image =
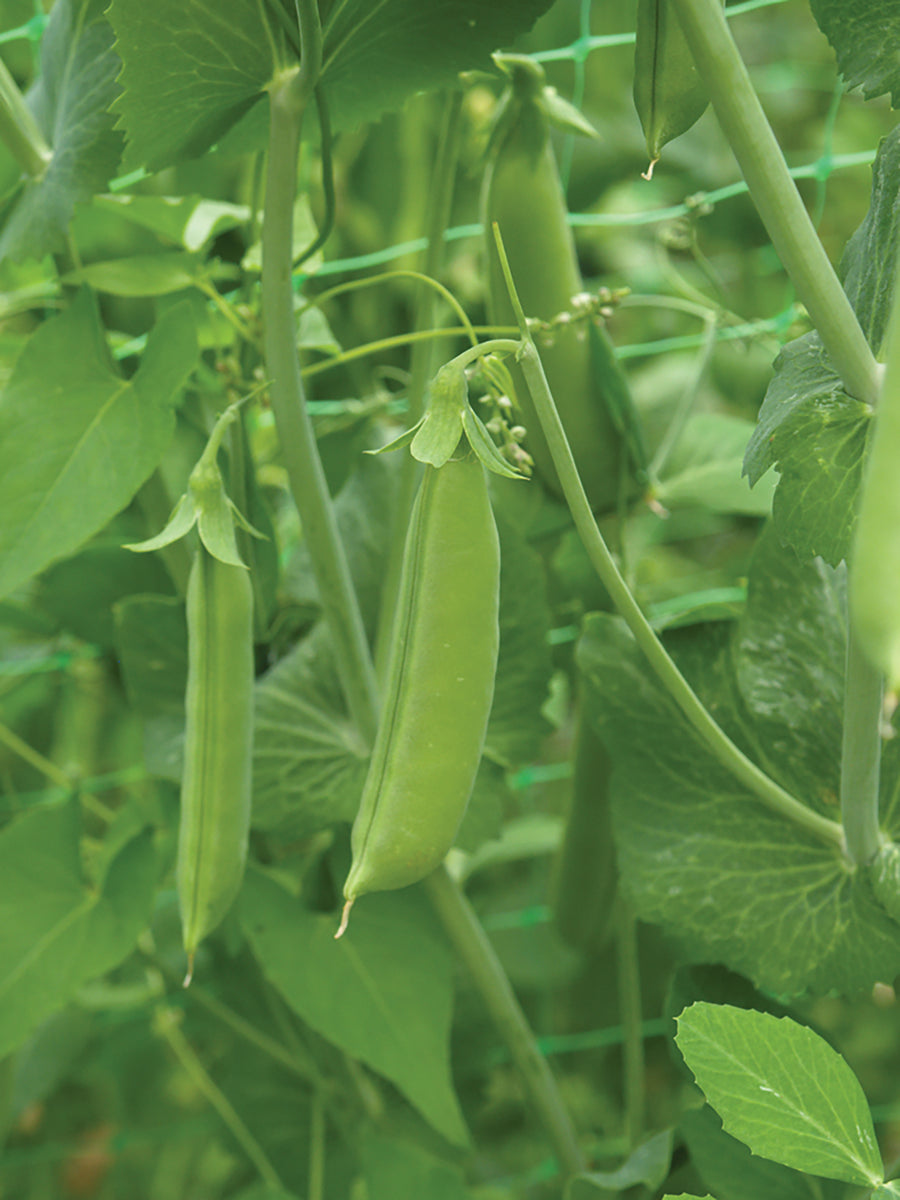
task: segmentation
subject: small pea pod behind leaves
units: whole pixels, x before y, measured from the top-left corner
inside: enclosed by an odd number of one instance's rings
[[[707,91],[695,66],[671,0],[638,0],[633,94],[635,105],[645,136],[650,162],[645,178],[649,179],[665,145],[688,130],[703,114],[708,104]]]

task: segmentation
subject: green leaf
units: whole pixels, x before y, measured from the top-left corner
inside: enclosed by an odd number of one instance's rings
[[[462,415],[465,434],[472,449],[484,467],[492,473],[508,478],[519,479],[524,478],[500,453],[482,421],[468,405]]]
[[[119,296],[148,297],[164,295],[194,286],[200,277],[203,265],[199,256],[177,252],[138,255],[89,264],[66,276],[66,283],[86,283],[95,290]]]
[[[354,819],[367,770],[370,749],[361,738],[345,706],[334,664],[329,634],[321,622],[290,653],[257,683],[255,707],[253,827],[295,838],[314,832],[336,822]]]
[[[541,710],[548,695],[553,666],[548,636],[552,621],[547,593],[546,573],[541,559],[511,523],[499,515],[497,521],[501,547],[500,596],[500,645],[494,695],[486,738],[485,755],[507,767],[532,760],[537,746],[551,729]]]
[[[453,961],[441,929],[417,888],[370,896],[356,906],[348,933],[335,944],[336,915],[313,914],[278,884],[258,870],[249,871],[238,905],[242,925],[263,971],[297,1014],[321,1035],[392,1081],[439,1132],[453,1143],[466,1144],[468,1136],[451,1083],[449,1059]]]
[[[183,719],[187,669],[187,629],[184,603],[179,599],[149,595],[135,595],[120,601],[113,608],[116,634],[116,647],[125,687],[130,704],[144,717],[166,714]]]
[[[771,525],[763,531],[754,550],[748,584],[747,601],[735,631],[733,657],[735,680],[742,699],[753,717],[757,758],[788,790],[807,799],[819,811],[835,817],[838,803],[846,646],[846,574],[843,568],[834,571],[819,560],[801,563],[791,549],[782,548]]]
[[[779,994],[862,990],[900,971],[900,929],[879,906],[867,879],[851,871],[836,851],[791,822],[772,813],[713,758],[651,674],[630,635],[617,619],[597,614],[587,620],[578,653],[590,714],[613,759],[612,809],[622,885],[641,918],[661,925],[675,940],[687,961],[717,961],[747,975],[759,988]],[[753,755],[753,720],[735,696],[728,629],[720,625],[670,634],[666,642],[701,699],[738,745]],[[790,774],[790,755],[798,740],[790,737],[769,755],[781,773]],[[798,695],[785,688],[784,702],[806,708],[810,722],[817,716],[806,689]],[[834,781],[827,775],[813,794],[801,793],[799,799],[818,804]],[[796,619],[800,624],[816,596],[794,595]]]
[[[218,201],[208,200],[196,195],[180,197],[116,194],[95,196],[93,202],[95,208],[126,219],[193,253],[203,251],[215,237],[228,230],[240,227],[249,221],[251,214],[249,207]]]
[[[774,496],[774,518],[780,537],[804,558],[820,555],[833,566],[845,557],[852,538],[870,418],[868,406],[848,396],[817,335],[814,331],[788,344],[775,361],[775,375],[761,407],[758,424],[747,448],[744,468],[753,486],[773,465],[781,474]]]
[[[125,166],[155,169],[203,153],[252,106],[272,77],[283,55],[280,34],[272,29],[262,0],[165,0],[149,5],[141,0],[114,0],[108,15],[117,36],[116,48],[124,64],[119,81],[124,91],[115,106],[129,138]]]
[[[860,86],[867,100],[890,91],[893,108],[900,106],[900,73],[894,48],[900,39],[900,14],[893,0],[873,0],[861,5],[848,0],[811,0],[811,8],[816,21],[837,55],[838,67],[849,90]]]
[[[149,917],[156,879],[156,861],[149,833],[132,840],[113,861],[99,890],[85,883],[79,857],[80,817],[75,801],[55,807],[38,808],[16,819],[0,833],[0,1035],[0,1056],[17,1047],[42,1020],[65,1005],[84,983],[113,968],[131,952]]]
[[[841,1056],[812,1030],[789,1019],[744,1009],[698,1002],[679,1016],[676,1042],[706,1097],[722,1118],[726,1131],[747,1144],[753,1153],[801,1171],[859,1185],[874,1186],[883,1181],[883,1169],[868,1106],[858,1080]]]
[[[702,1180],[716,1194],[732,1200],[810,1200],[811,1190],[809,1176],[752,1154],[744,1143],[726,1133],[718,1116],[707,1104],[702,1109],[690,1111],[682,1117],[678,1129],[687,1145],[692,1161]],[[827,1200],[840,1200],[843,1190],[822,1179],[820,1187]]]
[[[463,430],[463,415],[468,406],[468,386],[464,369],[453,361],[441,367],[431,382],[426,403],[425,418],[412,440],[410,453],[419,461],[440,468],[448,461],[457,449]]]
[[[114,130],[110,107],[119,90],[115,80],[120,64],[113,48],[113,33],[103,14],[107,0],[55,0],[42,43],[42,72],[27,100],[54,155],[42,179],[26,183],[14,203],[0,235],[0,258],[37,258],[61,248],[76,204],[87,200],[104,187],[117,168],[122,148],[122,135]]]
[[[564,1200],[585,1200],[612,1192],[620,1192],[635,1186],[644,1185],[653,1193],[658,1189],[668,1174],[671,1162],[673,1145],[673,1130],[667,1129],[653,1136],[634,1149],[622,1165],[613,1171],[593,1172],[576,1177],[569,1183]]]
[[[367,1200],[398,1200],[402,1197],[417,1198],[424,1200],[466,1200],[470,1195],[464,1184],[461,1170],[433,1156],[417,1144],[370,1134],[363,1140],[361,1150],[362,1167],[367,1189]]]
[[[173,399],[195,365],[199,352],[193,323],[179,306],[169,311],[152,330],[138,372],[127,381],[112,372],[90,295],[83,291],[68,310],[39,327],[27,344],[0,399],[0,509],[5,514],[0,533],[0,595],[7,594],[55,560],[75,551],[127,504],[158,463],[174,431]]]
[[[422,5],[421,0],[380,0],[374,7],[370,0],[348,0],[334,5],[325,20],[322,80],[327,90],[334,129],[356,127],[402,105],[414,92],[452,86],[460,71],[482,69],[494,72],[490,52],[510,44],[516,37],[530,29],[536,19],[550,8],[552,0],[496,0],[488,6],[481,0],[444,0],[439,4]]]
[[[714,512],[767,516],[771,511],[776,479],[770,472],[751,489],[746,479],[742,478],[742,459],[755,427],[744,419],[719,413],[702,413],[691,417],[665,465],[665,473],[654,491],[655,498],[667,509],[700,505]]]

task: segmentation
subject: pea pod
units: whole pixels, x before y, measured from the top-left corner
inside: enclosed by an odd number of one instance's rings
[[[649,179],[665,145],[689,129],[704,112],[708,104],[707,91],[695,66],[671,0],[638,0],[633,96],[635,105],[645,136],[650,163],[644,177]]]
[[[608,510],[616,504],[629,458],[624,436],[626,424],[633,421],[628,385],[604,330],[587,317],[570,321],[573,299],[585,292],[551,141],[551,114],[541,68],[530,60],[509,58],[503,61],[512,79],[492,136],[482,200],[488,262],[488,309],[490,321],[504,326],[515,322],[492,234],[492,222],[498,224],[525,314],[549,322],[563,314],[548,344],[540,346],[541,359],[585,489],[594,510]],[[509,365],[527,434],[525,444],[543,481],[555,494],[562,496],[554,465],[519,367]]]
[[[870,443],[849,570],[849,602],[851,619],[864,654],[886,677],[890,690],[895,694],[900,686],[900,286],[895,286],[895,299],[884,342],[885,371]]]
[[[414,505],[404,550],[399,596],[392,635],[383,710],[351,840],[354,859],[344,887],[345,905],[339,936],[345,930],[350,907],[359,895],[373,891],[405,887],[425,877],[439,865],[450,848],[468,803],[480,760],[492,701],[499,640],[499,544],[483,466],[470,452],[437,468],[427,465]]]
[[[201,544],[194,557],[187,590],[188,660],[185,746],[176,877],[189,975],[197,945],[221,922],[241,886],[246,859],[250,816],[253,721],[253,599],[249,572],[243,567],[220,561]]]

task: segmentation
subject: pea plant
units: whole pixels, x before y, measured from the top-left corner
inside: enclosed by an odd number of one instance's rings
[[[519,1197],[712,1196],[718,1200],[897,1195],[896,995],[900,958],[900,763],[894,713],[900,676],[900,305],[895,301],[900,144],[885,97],[899,96],[900,10],[848,0],[643,0],[624,6],[545,0],[155,0],[0,0],[0,530],[0,1135],[0,1193],[13,1199],[131,1196],[144,1200],[512,1200]],[[824,125],[833,136],[844,87],[863,91],[853,110],[873,174],[831,222],[823,184],[840,156],[829,147],[811,216],[738,46],[744,16],[770,55],[769,21],[814,44],[834,95]],[[674,216],[656,245],[597,233],[637,224],[648,203]],[[724,226],[718,201],[746,197],[739,236]],[[622,50],[607,78],[590,67],[599,48]],[[654,376],[646,341],[651,331],[664,368]]]

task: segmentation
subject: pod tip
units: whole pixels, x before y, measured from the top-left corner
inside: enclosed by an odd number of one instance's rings
[[[193,976],[194,954],[192,951],[188,956],[188,966],[186,974],[182,983],[182,987],[186,989],[192,981]]]
[[[648,182],[652,180],[654,169],[659,160],[658,156],[650,160],[646,171],[641,173],[641,178]]]
[[[335,940],[340,939],[348,927],[350,911],[355,900],[351,898],[346,901],[343,907],[342,911],[340,924],[338,929],[334,936]]]

